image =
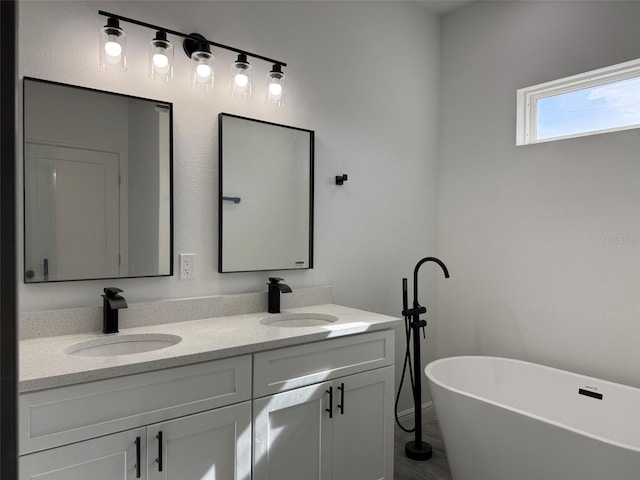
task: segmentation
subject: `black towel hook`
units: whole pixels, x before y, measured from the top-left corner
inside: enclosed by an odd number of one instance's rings
[[[341,174],[343,175],[336,176],[335,179],[336,185],[343,185],[344,182],[348,180],[348,178],[347,174]]]

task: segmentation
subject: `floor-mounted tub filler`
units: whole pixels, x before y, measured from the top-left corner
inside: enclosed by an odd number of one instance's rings
[[[431,362],[425,369],[444,440],[450,467],[454,480],[640,480],[640,389],[522,361],[495,357],[465,356],[447,358]]]

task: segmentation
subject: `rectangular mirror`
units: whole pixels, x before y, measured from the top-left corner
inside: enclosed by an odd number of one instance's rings
[[[313,193],[314,171],[314,131],[287,126],[221,113],[219,119],[219,272],[271,271],[313,268]]]
[[[172,103],[157,101],[24,77],[24,283],[172,275]]]

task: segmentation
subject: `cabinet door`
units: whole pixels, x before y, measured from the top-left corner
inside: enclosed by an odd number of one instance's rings
[[[242,403],[153,425],[147,427],[147,450],[148,480],[251,480],[251,406],[250,402]]]
[[[132,480],[146,477],[145,459],[145,451],[146,434],[144,427],[111,435],[27,455],[20,457],[20,480]]]
[[[334,394],[332,480],[393,480],[393,424],[394,372],[392,366],[344,377],[334,381]]]
[[[254,401],[254,480],[329,480],[331,476],[331,420],[327,411],[329,407],[329,396],[327,392],[332,385],[330,381],[269,396]]]

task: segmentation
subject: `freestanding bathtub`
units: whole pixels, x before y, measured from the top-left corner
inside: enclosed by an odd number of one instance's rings
[[[640,389],[517,360],[495,357],[468,356],[447,358],[431,362],[425,369],[442,433],[452,474],[455,480],[640,480]]]

